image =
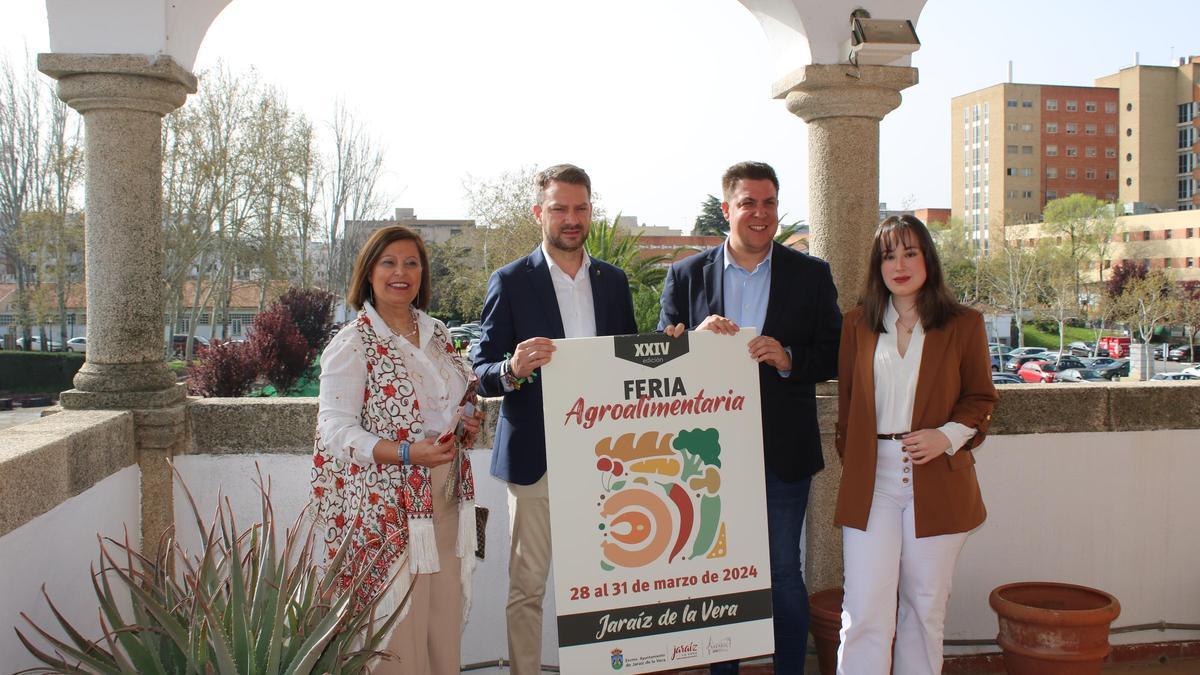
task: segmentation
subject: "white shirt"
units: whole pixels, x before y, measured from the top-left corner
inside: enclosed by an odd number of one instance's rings
[[[322,354],[319,399],[318,430],[329,453],[337,459],[365,466],[374,463],[373,448],[382,438],[362,428],[360,420],[368,374],[365,348],[355,323],[351,320],[329,343]],[[431,339],[438,321],[421,311],[416,312],[419,329],[420,346],[415,346],[405,338],[395,335],[368,301],[363,307],[376,333],[390,348],[399,350],[413,382],[415,394],[420,406],[424,430],[438,434],[447,430],[468,383],[449,359],[458,357],[435,348]]]
[[[582,264],[574,278],[568,275],[554,260],[549,254],[544,241],[541,246],[543,254],[547,262],[566,338],[596,337],[596,329],[594,305],[590,280],[590,257],[584,251]]]
[[[883,321],[887,331],[879,334],[874,357],[874,384],[877,433],[886,434],[912,431],[914,401],[923,350],[925,334],[919,320],[913,329],[905,354],[901,356],[898,349],[897,336],[901,329],[897,325],[899,314],[889,298]],[[938,428],[949,439],[951,446],[945,453],[952,455],[976,434],[976,429],[951,421]]]

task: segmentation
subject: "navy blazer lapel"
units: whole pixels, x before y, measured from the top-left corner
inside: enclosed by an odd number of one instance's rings
[[[601,287],[604,282],[602,278],[601,269],[596,260],[589,256],[590,262],[589,271],[595,323],[597,335],[605,335],[613,331],[609,326],[609,307],[605,301],[606,295]]]
[[[759,332],[763,335],[772,335],[776,325],[780,321],[783,310],[785,278],[791,271],[784,268],[784,258],[776,248],[779,244],[773,242],[770,266],[770,286],[768,292],[768,303],[762,327]]]
[[[544,337],[560,339],[565,337],[565,332],[548,264],[540,246],[528,256],[527,263],[528,277],[536,299],[544,311],[552,329],[553,334]]]
[[[697,326],[709,315],[714,314],[724,316],[723,295],[724,243],[718,248],[714,249],[714,253],[703,268],[704,285],[708,311],[704,316],[694,317]]]

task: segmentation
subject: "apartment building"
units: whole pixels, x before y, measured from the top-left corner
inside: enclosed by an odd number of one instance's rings
[[[964,223],[968,238],[979,252],[988,253],[990,240],[1008,225],[1039,222],[1046,202],[1078,191],[1110,202],[1118,198],[1118,90],[1110,87],[1075,87],[1035,84],[1002,83],[951,99],[951,212]]]

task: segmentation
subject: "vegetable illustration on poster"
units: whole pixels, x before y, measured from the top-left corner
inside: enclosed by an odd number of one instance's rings
[[[556,602],[560,647],[560,667],[563,672],[650,672],[772,653],[773,647],[758,371],[746,348],[755,331],[743,329],[736,337],[696,331],[674,339],[661,334],[557,340],[554,360],[542,369]]]

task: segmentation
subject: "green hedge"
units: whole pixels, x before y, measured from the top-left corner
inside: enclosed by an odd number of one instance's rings
[[[84,363],[84,355],[77,353],[52,353],[13,351],[0,351],[0,393],[42,393],[55,394],[73,387],[72,378]]]

